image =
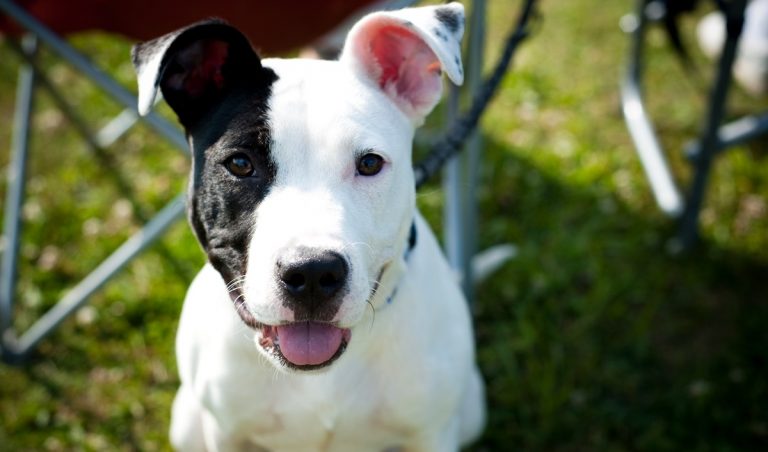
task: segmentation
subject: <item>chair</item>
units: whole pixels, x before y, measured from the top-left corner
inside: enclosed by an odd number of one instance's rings
[[[658,206],[664,213],[678,222],[677,234],[670,243],[670,251],[679,252],[690,248],[699,239],[698,219],[703,203],[710,172],[716,156],[727,149],[745,142],[768,132],[768,117],[766,113],[741,118],[724,125],[727,97],[732,80],[732,70],[743,25],[747,0],[722,1],[723,12],[726,16],[727,32],[722,51],[716,66],[715,78],[709,93],[708,104],[700,133],[686,151],[693,168],[693,177],[690,185],[681,191],[671,171],[663,149],[658,139],[643,99],[643,57],[646,33],[649,22],[665,10],[662,0],[637,0],[635,13],[624,20],[631,37],[631,44],[629,64],[621,88],[622,109],[627,126]]]

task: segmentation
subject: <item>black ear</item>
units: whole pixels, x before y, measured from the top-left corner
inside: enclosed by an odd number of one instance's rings
[[[234,27],[218,19],[213,19],[196,23],[153,40],[135,45],[132,49],[132,60],[138,76],[139,96],[138,112],[143,116],[151,110],[159,87],[165,99],[178,116],[181,123],[188,128],[192,126],[229,92],[247,80],[257,82],[260,75],[264,72],[259,58],[244,35]]]

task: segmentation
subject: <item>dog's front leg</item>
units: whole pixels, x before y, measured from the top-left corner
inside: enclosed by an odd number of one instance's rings
[[[206,450],[209,452],[215,452],[262,451],[263,449],[250,445],[248,441],[238,435],[234,435],[228,432],[223,431],[215,417],[210,412],[204,411],[202,417],[202,426]],[[183,448],[179,451],[187,452]]]
[[[242,442],[223,432],[214,416],[200,406],[194,394],[183,384],[174,399],[172,422],[170,434],[171,442],[175,450],[182,452],[224,452],[245,450],[242,446]]]
[[[177,393],[173,404],[170,434],[171,442],[175,450],[181,451],[198,452],[206,452],[205,440],[203,434],[203,427],[202,410],[197,400],[188,385],[182,385]]]
[[[449,452],[458,451],[460,447],[460,423],[458,417],[454,417],[449,423],[440,430],[436,431],[427,431],[423,432],[417,437],[403,448],[403,452]]]

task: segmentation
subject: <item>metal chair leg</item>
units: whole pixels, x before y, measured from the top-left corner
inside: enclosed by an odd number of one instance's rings
[[[629,66],[621,86],[621,98],[623,115],[635,147],[657,203],[663,212],[672,217],[678,217],[683,210],[684,201],[676,185],[662,148],[658,140],[651,120],[643,101],[642,85],[644,46],[645,34],[648,21],[646,15],[647,0],[637,0],[635,14],[628,17],[627,21],[632,22],[628,27],[632,37]]]
[[[18,256],[22,230],[21,210],[24,197],[30,133],[30,120],[34,101],[35,71],[31,65],[22,64],[19,71],[11,150],[11,162],[8,168],[8,186],[4,214],[4,227],[3,231],[4,247],[0,269],[0,344],[4,344],[14,337],[13,327],[14,299],[16,284]],[[37,42],[36,36],[28,35],[22,40],[22,48],[25,53],[32,55],[36,54]],[[2,346],[4,352],[7,347]]]
[[[728,90],[732,80],[732,68],[736,56],[739,39],[744,22],[744,13],[746,6],[746,0],[734,0],[726,12],[727,35],[716,72],[716,79],[709,98],[709,106],[701,134],[701,145],[694,161],[694,176],[690,190],[687,197],[680,223],[678,235],[674,243],[675,249],[687,249],[697,241],[699,232],[698,219],[705,194],[714,157],[720,147],[719,131],[725,114]]]
[[[479,165],[481,138],[479,132],[473,132],[467,142],[464,152],[448,162],[445,169],[443,187],[446,194],[444,213],[445,242],[446,254],[451,265],[460,277],[462,287],[468,300],[472,303],[473,293],[472,258],[476,248],[476,224],[477,212],[476,199],[477,169]],[[482,83],[482,57],[484,50],[486,6],[485,0],[475,0],[472,5],[472,13],[469,26],[469,42],[467,66],[467,91],[472,97]],[[453,86],[449,94],[449,123],[456,117],[459,105],[459,90]]]

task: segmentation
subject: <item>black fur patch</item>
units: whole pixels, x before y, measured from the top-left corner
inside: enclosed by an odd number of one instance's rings
[[[274,182],[276,170],[271,154],[271,136],[268,118],[268,102],[276,75],[271,69],[264,67],[245,36],[233,27],[220,20],[206,20],[192,25],[149,42],[136,45],[132,52],[133,62],[140,72],[148,63],[157,64],[157,55],[161,53],[156,84],[160,87],[167,102],[179,117],[189,139],[193,158],[189,189],[188,216],[194,231],[210,262],[228,285],[245,275],[248,248],[256,210]],[[225,164],[235,154],[245,155],[251,162],[254,172],[246,177],[238,177],[230,173]],[[243,306],[238,284],[230,294],[240,315],[246,324],[256,328],[256,322]]]
[[[450,8],[446,7],[436,8],[435,13],[436,19],[444,25],[450,32],[455,33],[459,30],[460,24],[461,22],[459,16]]]
[[[270,69],[265,69],[261,80],[244,86],[233,92],[200,121],[201,126],[188,132],[192,139],[193,167],[190,181],[189,218],[198,239],[206,252],[211,263],[227,284],[245,274],[249,241],[257,207],[269,190],[275,178],[276,168],[271,155],[271,135],[268,120],[268,101],[276,76]],[[252,176],[240,178],[230,174],[223,163],[231,156],[240,153],[247,155],[255,168]]]

